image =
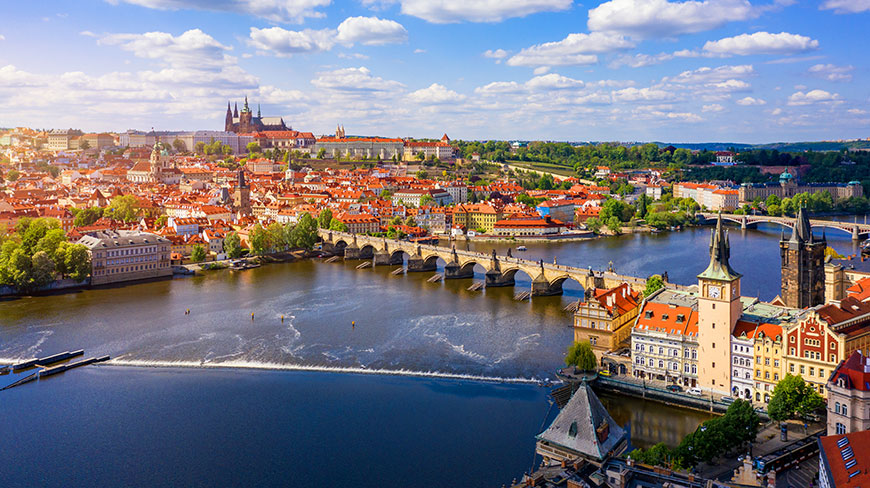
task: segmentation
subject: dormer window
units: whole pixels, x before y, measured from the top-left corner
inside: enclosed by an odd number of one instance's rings
[[[685,322],[685,315],[683,314],[678,314],[676,318],[676,322],[678,323],[682,323]]]
[[[649,310],[645,312],[645,318],[649,319],[653,317],[653,311]]]
[[[569,428],[568,435],[571,437],[576,437],[578,430],[577,422],[575,421],[573,422],[572,422]]]
[[[663,314],[661,320],[665,321],[668,320],[669,316],[668,314]]]

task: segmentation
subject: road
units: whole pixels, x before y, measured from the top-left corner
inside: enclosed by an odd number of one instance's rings
[[[813,484],[814,480],[819,468],[819,456],[812,456],[805,460],[799,465],[799,469],[793,469],[780,473],[776,480],[776,488],[805,488],[813,486],[818,486]]]
[[[522,167],[517,165],[509,164],[508,163],[507,167],[513,170],[518,170],[530,172],[535,173],[541,175],[548,174],[555,178],[564,179],[568,177],[567,175],[544,171],[536,169]],[[595,185],[596,183],[590,180],[580,179],[579,180],[582,184],[589,185]],[[567,167],[565,171],[568,171]]]

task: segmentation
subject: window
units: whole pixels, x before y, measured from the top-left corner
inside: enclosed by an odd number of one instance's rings
[[[841,410],[841,404],[838,402],[836,402],[835,405],[835,412],[836,414],[840,414]]]
[[[819,369],[819,376],[823,378],[825,377],[825,370],[823,369]]]
[[[779,381],[779,378],[778,373],[774,373],[774,381]]]
[[[756,377],[759,378],[760,378],[761,373],[760,370],[756,370],[755,373],[756,373]]]
[[[765,366],[769,366],[770,364],[770,360],[769,358],[765,358],[764,361]]]
[[[848,408],[846,404],[843,404],[842,407],[841,412],[843,416],[848,416]]]
[[[839,434],[844,434],[846,433],[845,429],[845,425],[844,425],[841,423],[837,423],[836,426],[836,433]]]
[[[809,371],[810,376],[814,376],[815,374],[815,368],[810,366]]]
[[[801,365],[800,368],[800,373],[801,375],[805,374],[805,366]]]
[[[790,364],[789,367],[790,374],[795,372],[795,369],[794,364]]]
[[[780,360],[776,359],[774,361],[774,367],[778,367],[777,368],[780,366],[779,361]]]
[[[664,362],[661,360],[659,360],[658,365],[659,368],[664,368]]]
[[[765,379],[769,379],[770,378],[770,374],[771,373],[767,372],[766,371],[764,375]]]

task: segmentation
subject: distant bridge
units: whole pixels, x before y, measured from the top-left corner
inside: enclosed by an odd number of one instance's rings
[[[740,225],[741,229],[754,228],[760,223],[768,223],[777,224],[790,229],[794,225],[795,219],[788,217],[781,217],[758,215],[721,214],[723,221],[729,221]],[[865,224],[813,219],[809,222],[813,228],[823,228],[832,229],[845,232],[851,235],[853,240],[859,240],[870,236],[870,224]],[[700,212],[696,214],[702,223],[708,223],[715,222],[718,216],[718,213],[708,213]]]
[[[567,280],[574,280],[585,289],[596,288],[611,288],[626,282],[635,290],[642,292],[647,279],[616,274],[612,269],[605,271],[593,271],[591,267],[586,269],[518,258],[470,251],[398,240],[339,232],[320,229],[318,233],[322,240],[324,251],[344,256],[346,260],[359,259],[371,259],[374,265],[402,265],[407,254],[407,272],[436,271],[438,258],[444,262],[444,279],[473,279],[475,265],[479,265],[485,269],[485,287],[515,286],[515,273],[522,271],[532,279],[531,296],[562,295],[562,285]],[[666,282],[667,287],[673,289],[687,289],[683,286]]]

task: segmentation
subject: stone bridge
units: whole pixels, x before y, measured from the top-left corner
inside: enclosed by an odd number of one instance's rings
[[[790,229],[794,225],[795,219],[790,217],[782,217],[758,215],[749,215],[721,214],[723,221],[728,221],[740,225],[741,229],[754,228],[760,223],[768,223],[777,224]],[[813,228],[823,228],[839,230],[850,234],[853,240],[859,240],[867,237],[870,232],[870,224],[865,224],[813,219],[809,221]],[[700,212],[696,213],[701,223],[715,223],[718,213],[706,213]]]
[[[562,295],[562,285],[567,280],[574,280],[585,289],[596,288],[611,288],[625,282],[637,291],[643,291],[647,279],[617,274],[611,270],[601,271],[560,265],[512,257],[489,254],[377,237],[338,232],[321,229],[319,233],[324,251],[344,256],[345,259],[371,259],[374,265],[402,265],[407,254],[407,272],[436,271],[439,258],[444,264],[444,279],[473,279],[475,265],[480,265],[485,271],[485,287],[514,286],[516,273],[522,271],[532,279],[531,296]],[[668,288],[686,288],[668,282]]]

